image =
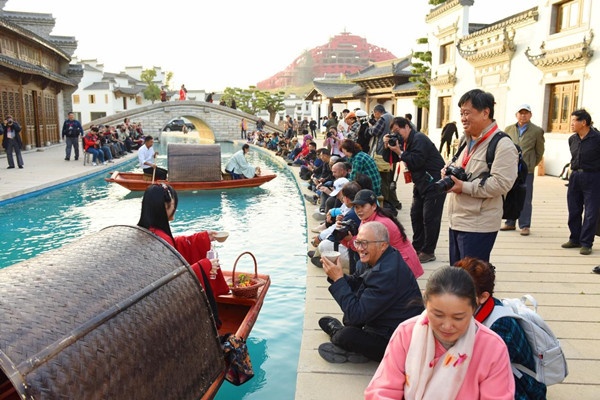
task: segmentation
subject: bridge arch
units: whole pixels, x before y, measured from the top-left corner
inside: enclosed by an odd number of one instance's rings
[[[133,122],[141,122],[145,134],[160,136],[164,127],[171,119],[184,117],[193,123],[200,138],[217,141],[228,141],[240,139],[240,125],[242,117],[246,119],[249,130],[253,130],[258,117],[230,107],[199,101],[186,100],[184,101],[177,101],[161,102],[130,110],[123,111],[113,115],[94,120],[83,126],[87,130],[90,126],[99,124],[108,125],[117,125],[123,123],[124,119],[128,118]],[[265,120],[266,124],[265,129],[269,131],[283,133],[280,127]]]

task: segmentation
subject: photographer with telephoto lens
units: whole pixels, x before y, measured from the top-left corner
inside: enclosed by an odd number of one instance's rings
[[[405,181],[413,183],[413,197],[410,215],[413,232],[413,245],[422,263],[436,260],[435,251],[439,236],[444,203],[446,195],[445,191],[436,190],[435,184],[441,177],[440,171],[444,165],[444,161],[433,142],[424,134],[413,129],[410,121],[402,117],[395,117],[392,122],[392,134],[384,137],[384,149],[383,156],[388,158],[391,154],[406,165]],[[392,135],[402,138],[400,142],[396,139]],[[410,176],[408,180],[406,175]]]

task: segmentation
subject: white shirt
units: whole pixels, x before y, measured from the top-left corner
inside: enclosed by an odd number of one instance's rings
[[[142,169],[149,168],[152,166],[150,165],[145,164],[148,162],[153,165],[154,163],[154,156],[155,152],[153,148],[153,147],[148,148],[146,145],[142,145],[138,150],[138,158],[140,165]]]

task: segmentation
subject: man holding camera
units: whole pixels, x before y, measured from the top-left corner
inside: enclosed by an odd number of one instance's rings
[[[395,117],[392,123],[392,135],[384,135],[384,144],[383,157],[388,160],[391,154],[395,161],[402,161],[406,164],[405,179],[406,183],[413,182],[413,199],[410,213],[413,232],[413,245],[418,254],[419,260],[424,263],[436,260],[435,251],[439,236],[444,203],[446,196],[445,192],[437,189],[435,184],[441,177],[441,170],[444,166],[444,161],[431,140],[424,134],[413,129],[409,120],[401,117]],[[398,135],[403,143],[401,148]]]
[[[21,152],[22,142],[20,135],[21,129],[20,125],[14,121],[12,115],[7,115],[3,123],[2,130],[4,131],[2,145],[6,152],[7,156],[8,165],[7,169],[14,169],[15,167],[13,156],[13,150],[17,159],[18,168],[22,169],[24,165]]]
[[[450,265],[467,256],[474,257],[489,262],[490,254],[502,222],[503,208],[503,197],[510,190],[517,176],[518,152],[510,137],[500,139],[497,144],[493,162],[489,170],[486,161],[486,152],[492,137],[500,133],[499,127],[493,118],[495,101],[493,94],[474,88],[459,99],[460,114],[465,136],[457,154],[450,165],[444,171],[445,177],[440,183],[450,194],[448,207],[449,213],[449,225]]]

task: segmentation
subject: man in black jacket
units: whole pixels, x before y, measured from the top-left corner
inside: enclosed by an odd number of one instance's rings
[[[390,154],[405,163],[405,181],[408,174],[413,183],[413,200],[410,213],[413,232],[413,245],[419,256],[421,263],[432,261],[436,260],[435,251],[440,231],[441,220],[446,193],[436,189],[434,183],[441,179],[441,171],[444,166],[444,161],[431,140],[424,134],[413,130],[408,120],[401,117],[395,117],[392,123],[392,132],[400,137],[392,147],[389,135],[384,138],[384,158],[388,159]]]
[[[390,337],[398,325],[405,320],[419,314],[424,310],[419,287],[413,274],[398,251],[389,245],[389,236],[387,228],[380,222],[372,221],[361,225],[354,243],[360,258],[356,265],[356,271],[351,275],[344,275],[340,260],[332,262],[323,255],[321,262],[330,283],[329,291],[340,307],[343,313],[343,324],[335,318],[327,316],[320,319],[319,324],[322,330],[330,336],[330,341],[319,345],[319,355],[329,362],[336,363],[350,362],[357,363],[366,362],[370,360],[381,361]]]
[[[22,142],[20,134],[21,128],[19,124],[15,121],[11,115],[7,115],[2,126],[3,134],[3,138],[2,145],[6,152],[8,164],[9,164],[8,169],[13,169],[15,168],[13,156],[13,150],[17,160],[18,167],[22,169],[24,164],[21,152]]]

